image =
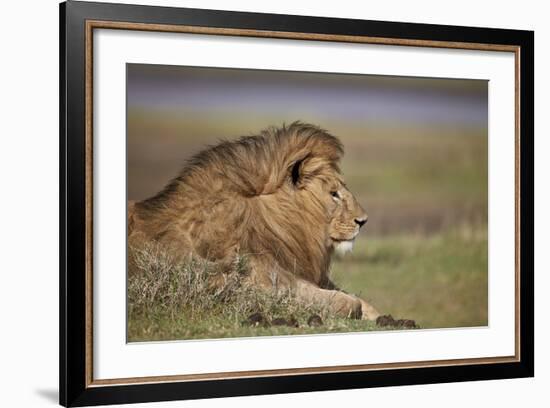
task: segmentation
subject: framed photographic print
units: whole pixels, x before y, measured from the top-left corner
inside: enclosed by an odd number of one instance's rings
[[[60,404],[79,406],[534,376],[533,279],[533,151],[534,33],[524,31],[67,1],[60,6],[60,192]]]

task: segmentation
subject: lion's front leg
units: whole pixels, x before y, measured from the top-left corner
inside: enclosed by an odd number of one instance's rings
[[[362,318],[364,320],[369,320],[376,321],[377,318],[381,315],[376,308],[364,300],[359,298],[360,302],[361,302]]]
[[[295,290],[297,296],[304,301],[312,303],[321,303],[327,306],[332,313],[342,317],[360,319],[362,316],[362,304],[360,299],[354,296],[350,295],[338,290],[323,289],[307,281],[299,279],[296,283]]]
[[[361,316],[362,320],[370,320],[374,321],[381,315],[376,308],[363,299],[356,297],[361,303]],[[327,289],[335,290],[343,292],[347,294],[345,291],[343,291],[335,284],[331,280],[327,278],[325,282],[323,282],[323,287]]]
[[[280,266],[258,256],[248,256],[247,261],[250,271],[249,279],[252,284],[270,290],[289,289],[291,288],[299,299],[307,303],[320,303],[326,305],[331,312],[341,317],[372,320],[377,318],[380,314],[364,300],[340,290],[331,282],[322,288],[313,283],[300,278],[296,278],[290,273],[280,268]]]

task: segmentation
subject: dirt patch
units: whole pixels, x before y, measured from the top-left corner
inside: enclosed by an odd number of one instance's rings
[[[403,328],[407,329],[411,329],[420,328],[416,324],[414,320],[408,319],[400,319],[396,320],[390,315],[379,316],[376,320],[376,324],[381,327]]]
[[[323,322],[320,316],[316,314],[314,314],[310,316],[307,322],[309,326],[314,327],[318,327],[323,325]]]

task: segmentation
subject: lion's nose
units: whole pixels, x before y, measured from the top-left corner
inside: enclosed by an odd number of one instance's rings
[[[356,224],[358,224],[359,227],[361,227],[365,224],[367,223],[368,217],[363,217],[365,218],[357,218],[354,220]]]

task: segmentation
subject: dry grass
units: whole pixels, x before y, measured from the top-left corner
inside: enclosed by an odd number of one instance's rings
[[[305,302],[299,299],[289,290],[264,291],[248,285],[245,278],[248,274],[246,257],[236,257],[230,271],[221,272],[216,264],[197,258],[176,259],[159,244],[148,243],[138,248],[131,248],[129,254],[137,269],[128,278],[128,341],[160,340],[223,337],[341,331],[347,331],[348,319],[341,319],[331,315],[326,305]],[[322,326],[314,328],[307,325],[311,315],[318,315],[323,322]],[[350,330],[372,329],[374,324],[354,322]],[[250,320],[251,315],[260,316],[262,321],[255,324]],[[290,325],[270,325],[280,319],[287,321]]]

